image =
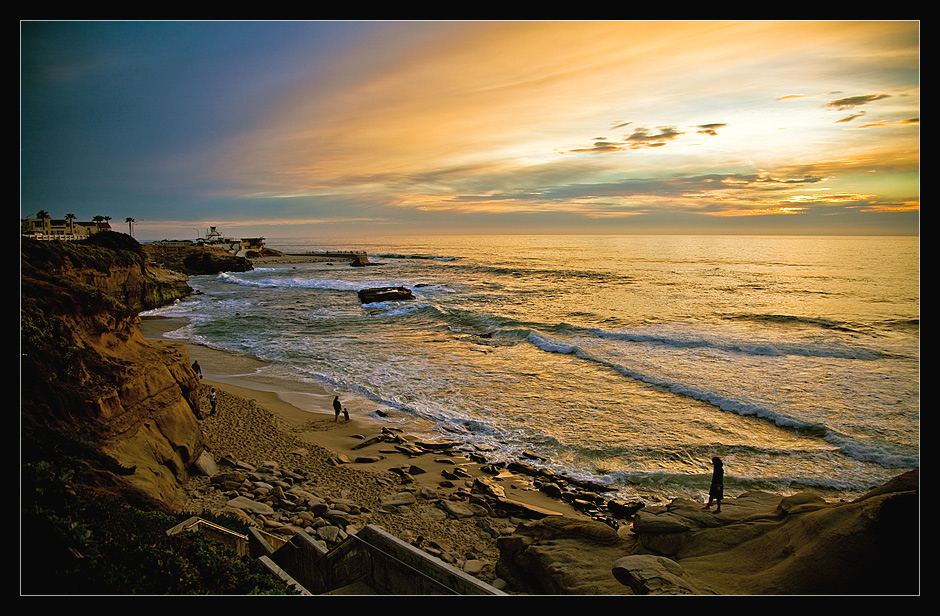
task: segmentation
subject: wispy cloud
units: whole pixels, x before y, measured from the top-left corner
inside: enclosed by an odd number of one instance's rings
[[[710,124],[704,124],[698,126],[698,132],[702,134],[717,136],[718,132],[718,129],[723,128],[728,125],[724,123],[712,123]]]
[[[562,212],[592,220],[625,217],[639,225],[645,215],[670,212],[712,216],[792,214],[842,206],[854,194],[869,206],[851,213],[894,211],[889,204],[918,202],[919,30],[917,22],[547,22],[407,22],[252,24],[185,23],[126,29],[101,61],[82,45],[61,45],[59,55],[45,53],[37,81],[65,74],[37,105],[25,105],[24,144],[38,153],[28,159],[24,199],[33,209],[60,210],[48,200],[51,190],[99,204],[110,191],[115,203],[160,204],[152,215],[134,211],[125,215],[152,220],[191,211],[199,220],[300,221],[309,225],[345,222],[412,225],[424,213],[460,213],[462,225],[473,214],[527,214],[526,225],[538,225],[539,214]],[[69,107],[60,124],[39,123],[56,107]],[[37,92],[28,74],[26,96]]]
[[[867,95],[860,95],[843,98],[829,102],[827,106],[832,108],[841,110],[869,104],[878,101],[890,98],[890,95],[884,94],[871,94]]]

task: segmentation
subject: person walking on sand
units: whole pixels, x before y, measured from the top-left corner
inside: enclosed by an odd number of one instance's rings
[[[712,457],[713,471],[709,492],[709,498],[707,503],[702,509],[709,509],[713,501],[717,501],[716,513],[721,513],[721,502],[723,495],[723,464],[720,458]]]
[[[346,422],[350,421],[349,420],[349,416],[348,409],[344,407],[343,409],[343,413],[345,421]]]
[[[340,412],[342,411],[342,406],[337,396],[335,396],[333,402],[333,406],[335,414],[335,421],[338,422]]]

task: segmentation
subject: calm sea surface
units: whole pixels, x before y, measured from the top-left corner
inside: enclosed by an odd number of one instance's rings
[[[190,283],[200,294],[149,314],[190,318],[190,325],[170,335],[205,345],[248,354],[273,362],[264,378],[320,383],[341,392],[352,412],[390,411],[390,421],[418,432],[455,439],[486,449],[494,460],[514,459],[525,449],[546,457],[545,467],[568,475],[612,484],[621,497],[701,496],[708,488],[712,455],[725,460],[726,495],[756,488],[787,493],[811,487],[829,496],[861,492],[919,464],[919,239],[915,237],[460,236],[354,240],[266,240],[269,247],[288,252],[337,249],[365,250],[378,266],[355,268],[341,262],[260,267],[251,272],[192,277]],[[414,291],[415,301],[360,305],[356,290],[381,286],[406,286]]]

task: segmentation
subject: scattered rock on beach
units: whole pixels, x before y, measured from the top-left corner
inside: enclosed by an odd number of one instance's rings
[[[225,512],[252,526],[282,537],[304,532],[328,550],[369,523],[505,591],[534,594],[805,594],[883,592],[917,587],[918,476],[908,474],[852,503],[828,503],[811,492],[783,497],[757,491],[725,499],[721,513],[702,510],[701,503],[679,498],[661,506],[605,499],[602,486],[585,484],[539,469],[526,461],[480,465],[486,476],[470,479],[457,472],[463,464],[447,464],[454,478],[419,486],[414,477],[426,472],[419,464],[406,464],[386,471],[350,465],[347,457],[297,440],[260,406],[220,392],[219,412],[201,422],[210,451],[235,452],[219,456],[215,475],[195,474],[190,479],[188,513]],[[583,509],[584,519],[506,496],[508,484],[519,490],[536,489]],[[893,590],[874,582],[881,570],[870,563],[886,562],[902,573],[892,577]],[[384,432],[369,444],[404,441],[399,433]],[[437,464],[453,454],[421,449]],[[750,573],[743,577],[726,573],[743,567]],[[767,570],[756,558],[775,559]],[[654,558],[620,560],[640,553]],[[310,453],[301,457],[292,453],[302,447]]]

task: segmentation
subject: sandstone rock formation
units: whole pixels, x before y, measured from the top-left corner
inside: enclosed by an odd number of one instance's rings
[[[197,275],[216,274],[223,271],[249,271],[253,269],[251,261],[246,258],[234,255],[221,248],[212,246],[171,246],[156,244],[150,244],[142,246],[150,261],[164,269],[188,275]]]
[[[171,348],[147,343],[139,331],[139,312],[192,293],[184,278],[151,265],[137,242],[127,235],[105,232],[90,242],[59,243],[23,240],[21,256],[21,326],[22,414],[24,431],[55,430],[92,444],[114,459],[126,471],[109,479],[173,509],[186,497],[179,486],[204,447],[197,420],[199,380],[185,355]]]
[[[520,524],[512,535],[498,538],[500,557],[496,572],[514,588],[521,589],[530,594],[551,594],[555,595],[586,594],[596,595],[631,594],[611,573],[612,565],[620,558],[633,552],[635,541],[620,537],[617,531],[603,523],[566,517],[550,516],[543,519]]]
[[[637,513],[632,525],[615,531],[596,521],[549,518],[521,525],[511,536],[500,538],[500,576],[537,594],[729,594],[752,595],[917,594],[919,586],[919,472],[911,471],[851,502],[830,503],[810,492],[785,497],[757,491],[723,501],[721,514],[702,510],[701,503],[678,499],[665,506],[644,508]]]

